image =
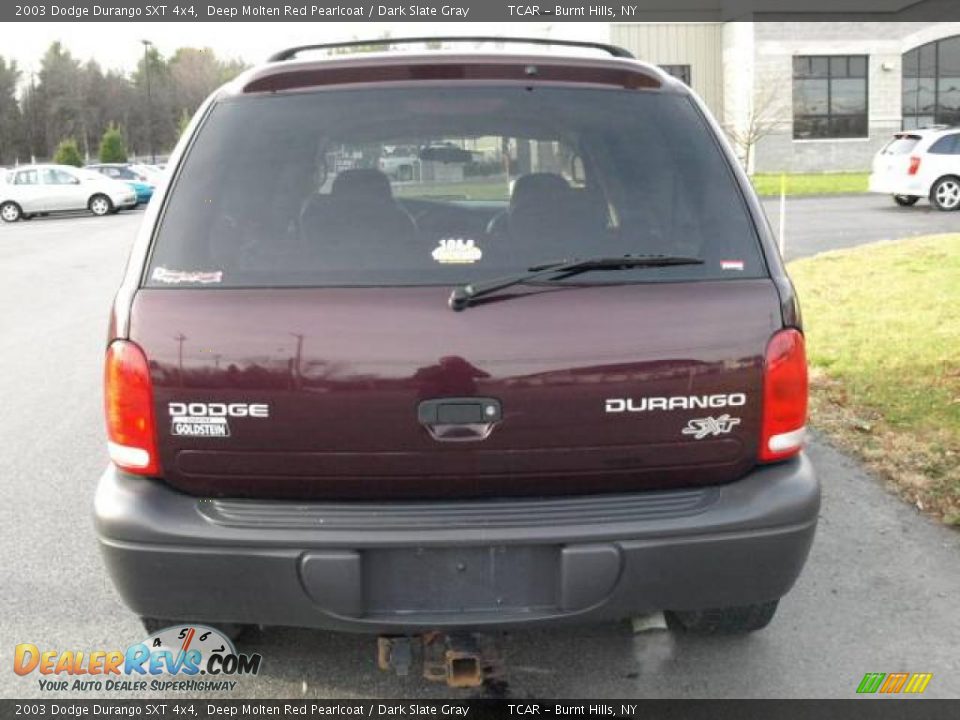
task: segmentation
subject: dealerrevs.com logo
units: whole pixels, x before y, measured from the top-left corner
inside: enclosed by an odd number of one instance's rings
[[[74,691],[216,691],[232,691],[239,682],[234,677],[258,674],[262,659],[261,654],[239,654],[231,640],[214,628],[201,625],[178,625],[168,627],[123,650],[42,649],[31,643],[17,644],[14,656],[14,670],[17,675],[27,677],[36,675],[40,690],[53,692]]]

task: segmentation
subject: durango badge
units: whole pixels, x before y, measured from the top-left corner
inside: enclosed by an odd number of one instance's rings
[[[230,430],[228,418],[269,418],[269,408],[268,404],[224,403],[189,403],[175,402],[168,404],[168,410],[171,417],[171,434],[177,436],[210,437],[230,438]]]
[[[695,409],[737,407],[746,405],[746,396],[744,393],[720,394],[692,396],[646,397],[637,399],[629,398],[610,398],[605,400],[605,412],[609,413],[663,411],[682,409]]]

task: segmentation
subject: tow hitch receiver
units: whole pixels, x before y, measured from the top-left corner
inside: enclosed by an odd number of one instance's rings
[[[378,649],[377,664],[380,669],[386,671],[392,670],[399,676],[403,677],[408,675],[413,661],[413,651],[411,638],[406,636],[380,636],[377,641]]]
[[[491,639],[471,633],[460,633],[448,634],[433,632],[414,638],[407,636],[379,636],[378,641],[378,667],[382,670],[395,672],[399,676],[408,676],[414,657],[414,646],[418,644],[423,677],[429,681],[446,683],[449,687],[460,688],[479,687],[499,675],[499,664]]]

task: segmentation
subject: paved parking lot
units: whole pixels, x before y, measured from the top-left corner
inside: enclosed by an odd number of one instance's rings
[[[890,197],[871,195],[831,196],[788,199],[786,217],[786,258],[790,260],[828,250],[853,246],[867,242],[930,234],[960,231],[960,213],[941,212],[934,209],[925,199],[912,208],[897,207]],[[770,222],[776,231],[779,223],[779,199],[765,199],[764,203]]]
[[[769,629],[749,637],[733,639],[679,638],[664,632],[633,636],[627,623],[575,629],[511,633],[502,639],[507,695],[514,698],[583,697],[851,697],[864,672],[933,672],[927,696],[960,697],[960,662],[956,630],[960,625],[960,534],[933,524],[891,496],[853,462],[816,438],[809,451],[822,477],[825,493],[820,530],[807,568]],[[0,688],[2,697],[40,696],[36,678],[22,679],[10,671],[14,645],[28,641],[46,648],[85,650],[122,648],[144,636],[135,618],[121,605],[101,565],[90,519],[94,485],[106,462],[102,431],[100,377],[108,308],[141,214],[131,213],[111,217],[41,219],[0,228],[0,391],[0,446],[5,450],[0,475],[5,496],[0,506],[3,611],[0,618]],[[376,671],[372,638],[270,627],[253,634],[246,647],[264,655],[262,675],[242,680],[234,697],[357,697],[444,696],[451,692],[413,677],[399,680]],[[857,197],[790,201],[790,255],[861,241],[959,229],[960,215],[937,214],[924,208],[896,209],[886,199]]]

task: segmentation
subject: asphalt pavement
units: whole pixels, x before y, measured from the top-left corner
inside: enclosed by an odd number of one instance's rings
[[[679,637],[661,630],[634,635],[628,623],[511,633],[500,640],[505,666],[505,694],[510,698],[785,697],[851,697],[865,672],[933,672],[926,696],[960,698],[960,653],[956,650],[960,625],[960,534],[935,524],[893,496],[855,463],[815,436],[809,451],[824,483],[821,525],[807,567],[769,628],[742,639]],[[103,218],[79,217],[40,219],[0,228],[0,481],[5,495],[0,504],[3,612],[0,617],[0,697],[42,697],[35,674],[24,679],[11,672],[14,645],[28,641],[44,648],[85,650],[123,648],[145,636],[138,622],[120,601],[102,566],[91,522],[91,501],[98,477],[106,464],[101,411],[101,373],[108,308],[141,216],[136,212]],[[324,697],[331,698],[472,696],[475,691],[451,691],[414,677],[395,678],[375,669],[373,638],[288,628],[264,628],[251,634],[243,645],[264,657],[261,675],[242,679],[233,697]],[[886,198],[858,197],[790,200],[787,255],[796,256],[860,242],[960,229],[960,215],[894,207]]]
[[[788,261],[833,249],[845,248],[871,242],[915,236],[960,231],[960,213],[941,212],[933,208],[926,199],[911,208],[903,208],[896,205],[890,197],[873,195],[847,195],[797,198],[787,198],[785,218],[785,256]],[[763,203],[772,226],[777,233],[779,226],[779,198],[766,198]]]

